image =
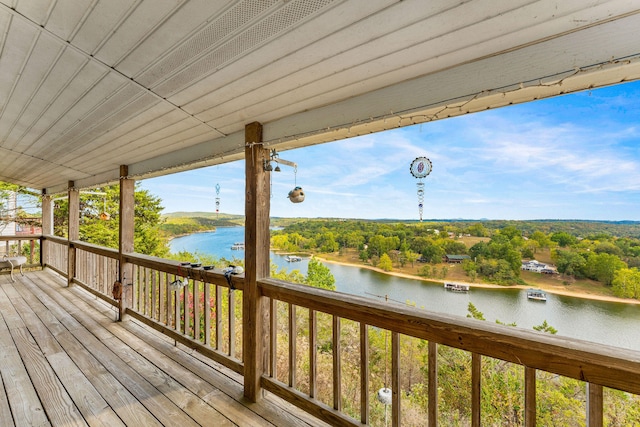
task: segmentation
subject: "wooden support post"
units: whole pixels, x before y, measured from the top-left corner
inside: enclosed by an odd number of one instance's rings
[[[135,193],[135,180],[128,179],[128,167],[123,164],[120,168],[119,221],[119,279],[122,284],[122,297],[119,302],[119,308],[118,321],[122,321],[126,308],[133,304],[133,265],[125,262],[123,255],[134,252],[134,222],[135,216],[134,212],[135,202],[134,191]]]
[[[262,124],[255,122],[245,126],[246,197],[245,202],[245,286],[243,296],[243,346],[244,368],[244,397],[256,403],[262,396],[260,380],[268,365],[269,333],[269,307],[266,298],[262,296],[257,284],[258,280],[269,276],[270,258],[269,250],[270,246],[269,218],[270,212],[270,175],[263,169],[264,161],[269,161],[269,150],[262,147]]]
[[[42,195],[42,235],[47,236],[51,236],[54,234],[53,221],[53,202],[52,197],[46,194],[45,190],[43,190]],[[48,243],[42,238],[40,245],[40,263],[42,267],[48,262]]]
[[[68,265],[67,272],[68,286],[71,286],[75,277],[76,265],[76,251],[71,242],[79,239],[79,219],[80,215],[79,198],[79,190],[76,189],[73,181],[69,181],[68,186],[68,239],[69,243],[68,256]]]

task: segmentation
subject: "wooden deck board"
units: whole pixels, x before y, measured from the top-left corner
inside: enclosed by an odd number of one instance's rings
[[[238,375],[180,345],[176,346],[172,340],[133,320],[116,323],[114,309],[78,287],[66,288],[66,281],[50,271],[36,271],[17,278],[15,284],[0,276],[0,419],[0,426],[44,425],[63,426],[85,425],[166,426],[283,426],[307,427],[324,424],[273,396],[258,403],[247,402],[244,398]]]

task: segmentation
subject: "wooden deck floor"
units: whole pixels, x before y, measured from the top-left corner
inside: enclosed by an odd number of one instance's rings
[[[115,310],[78,287],[66,288],[62,278],[48,271],[38,271],[16,276],[16,282],[12,283],[7,275],[0,275],[0,426],[147,426],[306,426],[323,424],[272,395],[257,404],[244,401],[238,375],[223,368],[180,346],[133,320],[115,323]]]

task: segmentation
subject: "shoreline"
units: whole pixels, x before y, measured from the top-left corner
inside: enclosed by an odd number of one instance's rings
[[[586,299],[600,301],[621,303],[635,305],[640,305],[640,300],[621,298],[613,296],[592,294],[579,292],[563,289],[557,289],[546,286],[537,288],[546,292],[557,295]],[[322,261],[341,265],[366,269],[383,274],[427,282],[436,282],[444,284],[445,280],[433,279],[426,279],[422,277],[398,272],[388,272],[373,266],[356,264],[340,261],[332,260],[313,255]],[[503,285],[480,283],[474,283],[459,281],[455,282],[467,285],[473,288],[498,289],[520,289],[525,290],[531,288],[531,286],[517,285],[501,286]]]

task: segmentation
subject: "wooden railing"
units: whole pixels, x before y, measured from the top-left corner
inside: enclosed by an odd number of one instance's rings
[[[42,251],[42,265],[50,268],[62,275],[67,276],[68,265],[69,243],[67,239],[51,236],[43,236],[41,241]]]
[[[428,354],[424,368],[428,403],[425,417],[429,426],[438,426],[439,380],[438,376],[439,350],[450,348],[468,355],[470,376],[469,401],[471,426],[482,425],[481,387],[484,367],[496,360],[521,366],[523,379],[522,424],[533,427],[536,423],[536,387],[541,373],[549,373],[582,381],[587,387],[585,417],[589,426],[603,426],[603,387],[617,389],[636,395],[640,394],[640,352],[616,348],[463,318],[432,313],[405,305],[388,303],[271,279],[258,280],[260,293],[270,301],[269,363],[261,379],[261,386],[332,425],[347,426],[373,424],[372,410],[379,421],[381,404],[374,400],[377,390],[384,386],[392,390],[391,403],[388,407],[391,426],[403,425],[403,400],[410,391],[403,374],[407,367],[401,352],[407,340],[421,340]],[[125,313],[243,375],[241,313],[244,279],[240,275],[232,278],[233,291],[220,270],[206,270],[181,265],[177,262],[136,254],[119,255],[117,251],[86,244],[45,237],[45,264],[64,274],[69,246],[74,247],[76,274],[72,281],[116,305],[110,294],[121,261],[134,265],[133,276],[122,278],[132,297]],[[369,338],[383,334],[384,351],[374,349]],[[188,284],[172,291],[172,282],[188,279]],[[356,401],[355,407],[345,407],[345,395]],[[354,389],[351,383],[355,375],[358,386]]]
[[[243,276],[231,276],[232,290],[222,270],[194,268],[169,260],[137,254],[124,254],[122,261],[133,265],[133,277],[123,277],[122,282],[131,298],[127,302],[126,313],[142,322],[239,373],[243,373],[242,354],[242,325],[241,312],[244,281]],[[119,279],[120,253],[116,250],[78,241],[73,241],[51,236],[43,236],[43,242],[46,249],[43,265],[67,277],[69,252],[75,255],[75,274],[71,281],[112,305],[118,306],[119,302],[113,298],[113,283]],[[171,286],[176,280],[189,283],[184,286]]]
[[[443,345],[470,353],[471,387],[471,426],[482,426],[481,399],[482,361],[496,359],[523,366],[524,386],[524,426],[536,425],[536,371],[543,371],[586,382],[587,388],[586,420],[589,426],[601,426],[603,418],[603,386],[640,395],[640,352],[622,349],[469,319],[437,314],[400,304],[391,305],[364,298],[271,279],[258,281],[262,294],[271,299],[270,368],[261,381],[263,387],[333,425],[358,425],[370,423],[370,398],[382,384],[370,384],[369,333],[372,329],[388,331],[391,341],[388,351],[391,365],[388,387],[392,390],[391,425],[401,426],[401,397],[410,391],[401,381],[402,362],[400,341],[412,337],[428,342],[428,412],[428,426],[437,426],[438,394],[437,347]],[[355,342],[358,348],[347,350],[358,353],[360,409],[357,415],[345,413],[342,409],[343,384],[342,375],[344,371],[342,341]],[[331,328],[330,346],[332,371],[330,375],[331,388],[324,402],[318,398],[318,316],[329,316]],[[287,330],[290,338],[281,349],[278,338],[278,328]],[[286,352],[285,375],[277,371],[277,360]],[[345,322],[350,322],[347,333],[351,339],[345,341]],[[304,369],[296,369],[300,359],[305,359]],[[308,319],[303,325],[297,324],[301,318]],[[301,342],[305,343],[303,351],[297,350]],[[286,306],[284,310],[278,308],[278,304]]]
[[[20,255],[27,257],[27,264],[23,267],[28,267],[39,266],[41,257],[40,252],[40,235],[23,235],[21,236],[0,236],[0,260],[4,255],[11,256],[16,256]]]

